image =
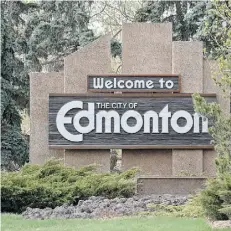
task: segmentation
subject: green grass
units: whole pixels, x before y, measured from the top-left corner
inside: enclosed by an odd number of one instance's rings
[[[214,229],[213,230],[209,227],[204,219],[183,218],[165,217],[135,217],[119,218],[100,220],[91,220],[77,219],[63,220],[59,219],[47,220],[25,220],[22,216],[18,215],[8,214],[2,214],[2,231],[218,231]],[[231,231],[231,229],[222,229],[225,231]]]

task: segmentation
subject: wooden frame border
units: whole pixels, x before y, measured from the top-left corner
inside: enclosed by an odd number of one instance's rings
[[[168,93],[180,93],[182,85],[181,76],[180,74],[97,74],[88,74],[87,77],[87,90],[88,92],[97,93],[106,93],[123,92],[130,93],[128,92],[137,93]],[[90,89],[89,86],[89,78],[94,76],[103,77],[152,77],[156,78],[161,77],[165,78],[170,77],[178,77],[178,86],[179,86],[177,90],[158,90],[146,89],[148,90],[142,89],[121,89],[117,90],[97,89]]]
[[[165,145],[113,145],[49,145],[50,150],[51,149],[80,149],[78,150],[85,149],[117,149],[157,149],[163,149],[170,150],[175,149],[196,150],[200,149],[213,150],[215,145]],[[193,93],[189,93],[169,94],[151,94],[153,95],[147,94],[95,94],[78,94],[54,93],[50,93],[49,96],[80,96],[99,97],[103,97],[105,96],[114,98],[118,98],[141,97],[154,97],[152,98],[159,97],[191,97]],[[216,94],[212,93],[211,94],[205,93],[204,94],[200,94],[201,96],[208,97],[216,97]]]
[[[85,149],[122,149],[126,150],[139,149],[150,149],[157,150],[159,149],[164,150],[162,149],[169,150],[178,149],[193,150],[204,149],[208,150],[212,150],[214,149],[214,145],[191,145],[171,145],[167,146],[159,145],[80,145],[49,145],[49,148],[52,149],[77,149],[81,150]]]
[[[115,97],[122,98],[139,97],[154,97],[152,98],[159,97],[189,97],[193,95],[195,93],[185,93],[167,94],[130,94],[116,94],[96,93],[98,94],[87,93],[83,94],[85,93],[80,94],[74,93],[50,93],[49,96],[68,96],[78,96],[95,97]],[[200,95],[204,97],[216,97],[216,94],[214,93],[201,93]]]

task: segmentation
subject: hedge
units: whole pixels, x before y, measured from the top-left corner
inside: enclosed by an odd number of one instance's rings
[[[96,170],[96,166],[87,166],[77,170],[73,168],[65,166],[58,161],[52,160],[42,166],[27,164],[18,172],[3,172],[2,175],[1,194],[2,206],[2,212],[10,212],[19,213],[23,211],[28,207],[37,208],[54,207],[59,206],[65,203],[72,204],[76,204],[80,199],[84,199],[90,196],[104,196],[109,198],[120,197],[128,197],[134,194],[135,188],[135,176],[138,169],[131,169],[122,173],[98,173]]]

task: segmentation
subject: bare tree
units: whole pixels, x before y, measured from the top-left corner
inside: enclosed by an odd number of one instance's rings
[[[96,34],[100,35],[105,34],[110,32],[110,33],[114,34],[121,29],[122,23],[127,22],[134,22],[135,20],[135,16],[136,12],[139,8],[143,7],[144,1],[145,0],[130,1],[126,0],[110,1],[97,1],[95,0],[91,10],[91,17],[90,21],[91,27],[94,31]]]

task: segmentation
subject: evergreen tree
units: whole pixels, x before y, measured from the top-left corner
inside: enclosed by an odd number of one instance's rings
[[[28,92],[26,88],[26,84],[28,81],[28,76],[24,69],[24,64],[17,56],[18,44],[15,42],[19,35],[18,31],[20,27],[24,22],[20,15],[21,12],[27,11],[29,6],[19,1],[1,1],[1,51],[2,49],[1,58],[1,130],[1,139],[2,143],[1,158],[1,167],[8,170],[13,170],[23,164],[28,158],[28,147],[26,138],[21,134],[21,121],[20,110],[26,107],[26,103],[28,102]]]
[[[26,26],[23,32],[23,40],[20,42],[28,45],[24,46],[28,49],[21,51],[25,54],[26,66],[29,71],[54,71],[52,70],[59,71],[63,65],[63,57],[79,49],[95,39],[92,30],[88,29],[88,26],[90,18],[90,11],[91,1],[39,1],[37,9],[31,9],[27,17],[27,21]]]
[[[187,41],[193,38],[196,33],[203,18],[208,2],[204,1],[163,1],[147,1],[145,6],[137,11],[136,18],[135,16],[136,21],[141,22],[150,22],[157,23],[172,22],[173,26],[173,40]]]
[[[207,116],[214,121],[213,127],[211,127],[209,131],[213,138],[213,142],[218,155],[216,162],[217,178],[209,182],[206,189],[201,192],[201,202],[206,214],[212,218],[221,219],[231,219],[231,113],[225,113],[217,103],[213,103],[207,104],[203,98],[196,94],[194,98],[195,107],[197,111]],[[231,1],[226,1],[222,2],[218,1],[212,1],[212,8],[207,12],[208,16],[213,14],[215,19],[212,24],[206,23],[205,21],[204,33],[209,35],[211,30],[215,33],[211,38],[211,50],[215,56],[219,66],[219,72],[214,74],[215,81],[222,89],[225,97],[231,100],[230,90],[231,82]],[[211,23],[210,18],[206,19]],[[213,23],[215,24],[213,28],[211,28]],[[215,28],[217,28],[217,33],[215,32]],[[219,78],[215,75],[221,76]]]

